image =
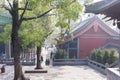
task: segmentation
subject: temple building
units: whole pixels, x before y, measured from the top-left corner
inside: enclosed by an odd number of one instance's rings
[[[73,36],[68,35],[65,40],[64,42],[59,45],[60,46],[64,49],[65,49],[67,53],[67,57],[71,59],[73,58],[78,59],[80,59],[90,57],[91,52],[93,49],[100,48],[106,48],[104,47],[108,48],[110,46],[114,48],[120,48],[119,43],[120,45],[119,38],[119,33],[114,30],[104,23],[101,19],[96,16],[92,16],[94,17],[91,17],[75,25],[75,27],[72,31]]]

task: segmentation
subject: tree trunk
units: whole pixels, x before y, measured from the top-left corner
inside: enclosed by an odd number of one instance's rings
[[[37,47],[36,53],[37,57],[37,62],[35,70],[36,69],[42,69],[41,62],[42,64],[41,55],[41,47]]]
[[[20,44],[18,36],[18,31],[20,26],[19,21],[18,17],[19,18],[18,14],[18,10],[13,10],[12,19],[13,20],[12,25],[12,31],[11,38],[13,51],[14,63],[14,80],[28,80],[26,79],[25,79],[24,75],[22,71],[22,67],[20,61]],[[18,9],[18,2],[14,2],[13,4],[13,8],[16,9]]]

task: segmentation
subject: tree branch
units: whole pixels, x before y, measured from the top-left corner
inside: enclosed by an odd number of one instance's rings
[[[47,11],[43,13],[42,14],[35,17],[25,18],[21,19],[25,21],[30,20],[36,19],[46,15],[48,13],[54,9],[55,8],[52,8]]]
[[[11,9],[13,9],[13,8],[10,2],[8,1],[10,0],[7,0],[8,3]]]
[[[46,38],[53,33],[53,30],[48,33],[47,34],[45,37]]]
[[[24,21],[36,19],[41,17],[44,16],[55,8],[56,8],[60,5],[56,5],[56,6],[52,8],[40,15],[33,17],[25,18],[21,19],[24,20]],[[70,4],[71,4],[77,0],[73,0]]]
[[[6,6],[5,5],[1,6],[6,9],[4,10],[8,10],[11,15],[12,15],[12,10]]]
[[[18,10],[25,10],[25,8],[18,8]],[[31,10],[29,11],[33,10],[30,8],[26,8],[26,10]]]
[[[26,2],[24,10],[22,13],[19,21],[20,21],[20,25],[22,21],[22,19],[23,17],[27,8],[28,2]]]

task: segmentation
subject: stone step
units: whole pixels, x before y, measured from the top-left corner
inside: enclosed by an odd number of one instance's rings
[[[36,69],[38,70],[25,70],[25,73],[47,73],[49,71],[41,69]]]

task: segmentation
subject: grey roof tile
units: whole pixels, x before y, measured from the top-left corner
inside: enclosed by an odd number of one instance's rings
[[[92,24],[96,19],[100,24],[101,22],[101,26],[102,25],[107,29],[113,33],[117,35],[119,34],[114,30],[111,28],[106,24],[99,18],[96,16],[93,17],[88,19],[86,19],[86,20],[76,24],[75,27],[74,31],[73,29],[72,31],[74,35],[78,34],[80,32],[87,27],[88,27],[88,25]]]

